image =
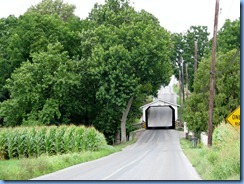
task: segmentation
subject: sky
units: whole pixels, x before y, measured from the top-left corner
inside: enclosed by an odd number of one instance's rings
[[[208,31],[212,36],[214,22],[215,0],[130,0],[131,4],[135,9],[136,11],[140,11],[143,9],[152,14],[159,20],[162,27],[163,27],[172,33],[183,33],[187,31],[191,26],[208,26]],[[5,1],[1,0],[0,3],[0,18],[7,17],[12,14],[18,17],[20,15],[24,14],[28,8],[32,5],[38,4],[42,0],[9,0]],[[220,8],[219,21],[218,28],[220,29],[223,25],[226,19],[234,20],[240,17],[240,0],[220,0]],[[86,18],[96,2],[100,4],[104,4],[105,0],[63,0],[63,2],[76,5],[75,14],[82,19]]]

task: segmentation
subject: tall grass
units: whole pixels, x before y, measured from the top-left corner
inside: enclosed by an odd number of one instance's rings
[[[230,125],[225,123],[221,123],[218,127],[216,127],[213,133],[213,144],[211,148],[206,147],[204,146],[200,146],[196,148],[192,148],[191,143],[185,140],[181,140],[181,145],[186,155],[192,163],[203,179],[208,180],[240,180],[240,132],[235,129]]]
[[[231,178],[234,176],[240,176],[240,131],[235,129],[229,124],[221,123],[215,130],[213,134],[213,150],[212,152],[218,153],[218,157],[214,160],[216,160],[214,164],[216,168],[212,170],[212,175],[216,177],[216,179],[222,180],[227,178]]]
[[[70,125],[72,126],[54,126],[26,127],[8,128],[4,128],[0,129],[0,159],[6,159],[30,157],[38,157],[43,154],[52,155],[84,151],[95,151],[107,145],[104,135],[97,131],[94,127],[90,127],[78,126]]]

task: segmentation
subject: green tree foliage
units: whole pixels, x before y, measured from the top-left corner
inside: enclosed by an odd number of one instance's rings
[[[75,18],[68,22],[63,21],[59,18],[55,16],[46,15],[42,15],[37,12],[28,12],[19,18],[19,26],[17,32],[20,36],[22,40],[22,44],[24,48],[24,59],[31,59],[30,54],[36,52],[43,51],[47,51],[47,44],[59,42],[63,45],[65,50],[68,51],[69,55],[72,56],[76,53],[74,47],[78,47],[79,41],[78,43],[77,37],[79,28],[77,25],[77,29],[71,29],[73,23],[78,24],[81,22]]]
[[[171,75],[170,54],[169,50],[170,44],[170,34],[160,26],[156,18],[144,11],[137,12],[129,6],[127,1],[108,0],[104,5],[95,5],[88,19],[95,23],[93,28],[86,31],[81,34],[82,44],[81,43],[82,51],[89,62],[92,76],[98,82],[96,96],[99,103],[110,105],[105,105],[108,112],[114,110],[118,111],[121,115],[115,117],[114,122],[119,122],[121,118],[122,112],[126,109],[130,99],[138,94],[140,86],[151,84],[153,90],[149,92],[155,94],[160,86],[168,83]],[[105,122],[108,117],[103,117]]]
[[[167,84],[171,73],[171,66],[169,61],[171,44],[170,46],[170,34],[163,28],[159,24],[158,20],[152,15],[145,11],[137,12],[131,7],[129,6],[127,1],[111,0],[107,0],[105,5],[96,5],[89,16],[89,20],[95,21],[99,26],[96,30],[92,30],[93,34],[97,31],[98,33],[90,39],[90,48],[98,42],[101,42],[105,50],[114,45],[119,45],[124,47],[130,54],[128,61],[132,66],[131,68],[142,84],[147,84],[148,82],[153,82],[153,93],[157,91],[161,84]]]
[[[62,47],[60,43],[57,44],[48,46],[48,51],[32,54],[33,62],[27,61],[22,63],[20,68],[16,69],[13,73],[10,79],[8,79],[5,87],[9,90],[11,98],[1,103],[0,113],[6,125],[18,125],[23,123],[26,124],[35,124],[35,122],[46,124],[51,124],[64,122],[68,116],[73,113],[82,105],[72,98],[77,98],[78,91],[80,84],[80,76],[75,73],[77,63],[69,59],[66,52],[62,52]]]
[[[240,48],[240,17],[239,19],[232,21],[231,22],[228,18],[225,22],[225,23],[218,33],[218,41],[217,39],[218,45],[218,51],[225,52],[227,52],[233,49]]]
[[[198,61],[199,61],[204,57],[206,49],[208,46],[208,37],[209,33],[207,31],[207,26],[191,26],[190,29],[188,29],[186,34],[184,36],[185,43],[185,47],[183,49],[183,56],[185,61],[186,59],[186,62],[192,62],[193,64],[194,48],[194,41],[197,40],[198,44]]]
[[[239,50],[234,49],[226,53],[219,53],[216,59],[216,77],[215,88],[214,111],[214,117],[213,126],[215,127],[225,119],[231,111],[232,112],[240,103],[240,55]],[[208,118],[209,96],[209,76],[211,56],[203,60],[200,64],[197,73],[197,77],[194,83],[194,92],[187,100],[185,104],[184,119],[188,124],[189,129],[195,132],[207,131],[208,125]]]
[[[7,90],[2,87],[6,84],[5,83],[6,79],[10,77],[10,75],[14,69],[15,68],[19,66],[19,60],[23,60],[23,57],[21,53],[23,52],[23,47],[21,43],[21,39],[18,34],[15,33],[15,31],[18,26],[18,18],[17,18],[13,16],[9,16],[8,18],[4,18],[0,19],[0,50],[1,48],[0,57],[0,102],[1,102],[9,98],[9,94]]]
[[[215,87],[214,110],[214,119],[213,123],[214,127],[215,127],[225,119],[229,113],[233,111],[236,107],[240,105],[240,39],[240,28],[239,19],[232,22],[226,19],[226,22],[219,32],[218,41],[218,51],[216,61],[215,78]],[[184,114],[184,118],[188,123],[189,129],[199,133],[201,131],[206,131],[208,126],[209,93],[210,69],[210,65],[211,57],[209,53],[209,56],[203,59],[198,68],[196,81],[194,83],[194,92],[187,100],[185,106]]]
[[[174,68],[174,73],[177,78],[178,78],[179,68],[181,66],[181,62],[180,58],[182,57],[184,61],[184,63],[188,63],[189,86],[189,90],[193,92],[194,72],[194,43],[196,39],[197,41],[198,50],[197,55],[197,59],[198,63],[204,58],[207,53],[209,49],[209,44],[208,37],[209,33],[207,31],[207,26],[191,26],[187,31],[187,32],[183,34],[181,33],[176,33],[172,34],[171,38],[173,42],[174,48],[172,51],[171,58]],[[184,71],[185,69],[185,64],[184,66]]]
[[[173,47],[172,45],[171,52],[171,56],[170,54],[172,65],[174,70],[174,74],[179,80],[179,68],[181,65],[180,56],[181,58],[182,54],[183,50],[182,50],[184,47],[184,41],[183,34],[181,33],[174,33],[172,34],[171,35],[171,40]]]
[[[43,0],[42,2],[34,6],[32,6],[28,9],[27,13],[33,12],[37,12],[41,14],[42,15],[55,15],[59,17],[64,21],[67,21],[74,16],[75,5],[72,5],[67,3],[63,3],[63,0]]]
[[[6,89],[2,88],[5,84],[6,79],[9,78],[14,69],[19,67],[22,62],[28,60],[32,61],[31,53],[42,51],[47,51],[47,44],[59,42],[63,45],[65,50],[68,51],[70,57],[77,57],[78,55],[77,49],[80,42],[78,38],[78,31],[82,26],[81,22],[79,18],[73,15],[73,8],[67,8],[72,5],[63,4],[61,1],[44,1],[37,6],[31,8],[23,15],[18,18],[11,16],[1,19],[0,24],[0,46],[1,50],[0,59],[0,102],[9,98],[9,95]],[[62,13],[66,15],[67,14],[69,18],[65,21],[58,15]],[[45,10],[47,7],[52,8],[53,13]],[[54,13],[55,9],[57,12],[57,14]],[[46,4],[43,8],[42,4]],[[57,6],[57,9],[53,8]]]
[[[127,1],[119,0],[107,0],[104,5],[96,4],[92,10],[88,19],[81,20],[73,14],[74,6],[66,4],[59,0],[44,0],[39,4],[32,7],[23,15],[18,18],[10,17],[0,20],[1,41],[0,46],[4,52],[0,55],[1,75],[1,89],[0,118],[1,124],[8,126],[26,124],[30,125],[37,124],[52,124],[71,123],[89,125],[93,125],[105,134],[108,139],[113,140],[118,131],[122,115],[125,123],[129,110],[128,106],[132,106],[133,113],[139,116],[138,109],[143,102],[142,98],[149,94],[156,94],[161,85],[165,85],[169,82],[172,71],[170,60],[170,51],[172,46],[170,42],[170,33],[160,26],[159,21],[146,11],[136,12]],[[129,122],[134,122],[135,117],[129,114]],[[136,100],[132,104],[132,99]]]

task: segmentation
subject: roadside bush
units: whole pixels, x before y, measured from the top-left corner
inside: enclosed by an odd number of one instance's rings
[[[225,149],[227,145],[228,146],[229,146],[233,144],[239,144],[240,142],[240,134],[239,130],[233,128],[231,125],[224,122],[220,123],[215,129],[213,133],[213,144],[215,148],[220,149]]]
[[[27,127],[5,128],[0,129],[0,159],[24,158],[33,157],[37,157],[43,154],[52,155],[67,153],[71,152],[92,151],[96,151],[102,148],[107,145],[104,135],[97,131],[94,127],[90,127],[78,126],[70,125],[72,126],[53,126]]]
[[[213,177],[220,180],[230,178],[231,176],[238,175],[240,176],[240,131],[234,128],[229,124],[223,122],[217,126],[213,134],[213,149],[215,149],[218,154],[218,162],[215,163],[215,166],[212,172]]]
[[[182,139],[181,144],[186,155],[195,167],[203,179],[208,180],[240,180],[240,131],[235,129],[229,124],[222,122],[215,129],[213,133],[213,143],[211,148],[205,146],[194,148],[191,147],[192,143],[186,140]]]

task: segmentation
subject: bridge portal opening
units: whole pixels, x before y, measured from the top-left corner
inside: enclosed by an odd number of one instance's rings
[[[168,105],[170,106],[149,106],[146,110],[146,128],[149,129],[175,129],[175,110],[172,106]]]

